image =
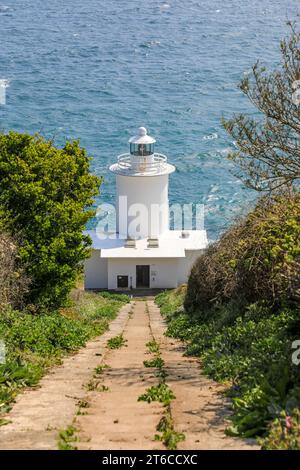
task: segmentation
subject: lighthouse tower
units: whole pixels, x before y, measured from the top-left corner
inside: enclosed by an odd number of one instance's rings
[[[85,289],[100,289],[120,290],[173,288],[187,281],[192,265],[208,244],[205,230],[185,230],[181,229],[169,230],[169,204],[168,195],[169,175],[175,171],[175,167],[167,161],[167,157],[154,151],[155,139],[148,135],[145,127],[140,127],[136,135],[129,139],[129,153],[123,154],[118,157],[116,163],[112,164],[109,169],[116,176],[116,231],[112,233],[96,230],[86,232],[92,238],[92,257],[85,262]]]
[[[175,171],[175,167],[167,162],[167,156],[154,152],[155,139],[147,134],[146,128],[140,127],[137,134],[129,139],[130,149],[130,153],[120,155],[116,163],[110,166],[110,171],[116,175],[116,200],[117,232],[119,236],[128,239],[139,239],[143,238],[156,239],[169,229],[169,215],[168,184],[169,174]]]

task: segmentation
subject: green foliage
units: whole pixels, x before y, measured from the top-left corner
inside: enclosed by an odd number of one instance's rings
[[[18,253],[18,244],[15,239],[3,230],[0,230],[0,287],[1,285],[0,294],[0,311],[2,311],[9,307],[18,308],[23,305],[23,298],[25,293],[28,292],[28,288],[30,281],[24,271],[24,266],[21,265]],[[0,215],[0,227],[1,225],[1,213]]]
[[[65,430],[60,431],[58,439],[58,449],[61,450],[77,450],[77,447],[73,445],[77,440],[77,438],[75,434],[77,430],[73,425],[69,425]]]
[[[260,441],[263,450],[300,450],[300,409],[294,409],[291,413],[287,413],[283,410],[280,414],[272,423],[269,429],[268,437]]]
[[[90,239],[82,233],[93,211],[87,209],[93,202],[93,197],[97,194],[100,180],[89,173],[89,158],[77,141],[67,142],[62,150],[54,147],[53,143],[38,136],[10,132],[9,134],[0,134],[0,212],[5,228],[20,239],[19,256],[31,281],[30,288],[26,298],[33,311],[42,308],[57,308],[64,302],[80,271],[82,261],[89,256]]]
[[[284,305],[299,302],[300,296],[300,192],[277,194],[270,198],[262,198],[257,204],[256,208],[243,219],[225,232],[218,242],[210,246],[206,253],[199,257],[192,270],[188,283],[187,293],[184,303],[186,310],[193,312],[198,311],[203,322],[214,313],[217,306],[233,301],[241,304],[237,310],[238,315],[243,306],[255,302],[259,299],[275,306],[279,304]]]
[[[127,303],[130,301],[130,297],[126,294],[124,294],[113,292],[106,291],[102,291],[98,294],[102,296],[101,297],[111,300],[115,300]]]
[[[124,346],[126,346],[127,340],[125,339],[124,338],[122,334],[121,334],[111,338],[107,341],[107,345],[109,349],[118,349]]]
[[[164,360],[160,357],[155,357],[155,358],[148,360],[143,361],[144,366],[147,368],[151,368],[151,367],[155,368],[162,369],[164,365]]]
[[[9,309],[0,314],[0,339],[4,341],[6,348],[6,364],[0,364],[0,413],[8,410],[11,403],[19,391],[26,386],[35,386],[49,367],[60,362],[64,354],[75,351],[84,346],[87,340],[93,336],[102,334],[108,327],[110,321],[115,317],[123,302],[107,299],[95,294],[83,293],[72,307],[48,314],[34,315]]]
[[[85,386],[86,390],[89,391],[95,391],[104,392],[109,391],[109,387],[106,386],[102,384],[98,381],[93,378],[89,380]]]
[[[173,290],[166,291],[156,296],[155,300],[157,304],[161,309],[161,313],[164,315],[177,311],[177,309],[182,307],[183,303],[186,293],[186,287],[187,286],[183,285],[176,289],[175,294]],[[168,302],[164,301],[168,298]]]
[[[227,394],[232,398],[233,408],[232,425],[226,431],[229,435],[246,437],[261,436],[268,436],[270,425],[273,421],[278,424],[278,418],[282,412],[289,414],[300,407],[300,378],[297,366],[293,365],[291,359],[292,350],[291,346],[293,339],[297,338],[300,331],[294,328],[300,313],[298,306],[286,308],[272,308],[258,302],[249,305],[240,311],[240,316],[236,317],[237,308],[230,304],[211,311],[211,315],[204,320],[199,311],[193,315],[181,311],[177,313],[168,313],[168,335],[179,338],[188,342],[186,354],[200,355],[202,365],[206,374],[216,380],[231,384]],[[160,304],[168,311],[170,296],[176,295],[176,291],[160,295]],[[234,317],[230,313],[231,309],[235,310]],[[274,425],[274,429],[278,431],[278,427]],[[290,445],[284,442],[283,446]],[[172,298],[171,303],[175,304]]]
[[[101,375],[105,372],[103,371],[110,368],[111,367],[106,364],[104,364],[99,366],[98,366],[94,369],[95,373],[95,375]]]
[[[158,354],[160,352],[160,348],[158,343],[154,340],[150,341],[146,344],[146,346],[151,354],[152,353]]]
[[[160,385],[153,386],[147,389],[145,393],[141,395],[138,399],[138,401],[145,401],[149,403],[153,401],[157,401],[164,404],[164,406],[166,406],[170,404],[172,400],[176,398],[174,394],[167,384],[163,383],[158,384]]]
[[[7,424],[11,423],[11,421],[3,418],[0,418],[0,427],[3,426],[7,425]]]
[[[178,443],[185,440],[185,436],[183,433],[179,433],[174,430],[174,425],[172,417],[170,413],[166,413],[161,419],[157,426],[156,430],[162,434],[155,434],[155,440],[158,440],[164,443],[164,444],[168,450],[176,450]]]
[[[159,379],[159,385],[148,388],[145,393],[138,398],[138,401],[146,401],[149,403],[156,400],[164,404],[164,412],[156,428],[160,434],[155,434],[154,439],[162,442],[168,450],[176,450],[178,443],[185,439],[184,434],[175,431],[171,411],[171,401],[176,398],[172,391],[165,382],[167,374],[164,368],[165,363],[161,357],[160,346],[153,337],[153,340],[148,342],[146,345],[150,353],[154,353],[155,357],[150,360],[144,361],[144,367],[152,367],[157,369],[156,375]]]

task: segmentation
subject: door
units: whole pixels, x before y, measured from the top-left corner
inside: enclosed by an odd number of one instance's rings
[[[118,275],[117,278],[117,288],[128,288],[128,276],[124,275]]]
[[[150,266],[148,265],[137,265],[136,268],[136,287],[139,288],[149,288],[150,286]]]

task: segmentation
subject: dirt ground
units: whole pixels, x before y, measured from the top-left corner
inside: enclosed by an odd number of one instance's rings
[[[18,396],[16,403],[7,417],[11,422],[0,428],[0,449],[57,449],[59,432],[71,425],[75,430],[73,446],[79,449],[102,449],[111,450],[136,449],[153,450],[165,448],[163,443],[154,439],[157,425],[165,411],[161,403],[138,401],[138,397],[150,386],[157,385],[159,380],[154,368],[146,368],[142,362],[151,358],[146,344],[154,338],[160,346],[161,356],[165,363],[164,369],[166,373],[165,381],[175,395],[175,399],[171,401],[170,410],[176,432],[183,433],[186,439],[178,444],[178,449],[254,449],[258,448],[253,441],[227,437],[224,432],[230,411],[228,404],[221,393],[223,387],[203,376],[198,360],[183,356],[183,344],[164,335],[166,327],[154,300],[135,300],[122,308],[117,319],[111,323],[110,330],[100,337],[90,342],[76,355],[66,358],[62,366],[54,368],[41,382],[39,388],[26,391]],[[125,341],[124,345],[118,349],[110,349],[107,345],[108,340],[122,334]]]

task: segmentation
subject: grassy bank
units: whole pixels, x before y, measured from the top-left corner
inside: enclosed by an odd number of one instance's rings
[[[60,363],[64,355],[74,352],[85,345],[86,341],[95,336],[100,335],[107,329],[110,321],[115,318],[121,306],[128,302],[129,298],[125,295],[104,293],[98,294],[85,292],[77,290],[73,292],[68,307],[55,312],[36,316],[23,312],[8,309],[0,314],[0,339],[4,341],[6,349],[5,363],[0,365],[0,413],[8,411],[17,393],[26,386],[34,386],[45,373],[49,367]]]
[[[187,287],[159,295],[156,300],[169,322],[168,334],[188,341],[187,354],[200,355],[205,373],[216,380],[229,383],[228,393],[232,399],[234,413],[233,422],[227,433],[240,436],[260,438],[263,448],[270,449],[277,448],[300,449],[299,409],[300,405],[300,368],[297,364],[298,353],[293,350],[293,342],[300,339],[300,193],[292,189],[273,196],[261,198],[254,209],[228,229],[216,243],[212,244],[196,262],[192,268]]]
[[[204,372],[213,379],[228,384],[228,394],[231,398],[234,412],[232,426],[227,429],[227,434],[259,438],[264,449],[300,449],[300,435],[299,414],[300,396],[299,369],[291,360],[291,345],[298,327],[299,309],[282,308],[275,313],[270,312],[269,308],[253,304],[249,305],[242,314],[232,321],[234,305],[229,305],[215,310],[208,319],[204,320],[196,313],[186,313],[183,308],[186,288],[182,287],[178,290],[163,293],[157,296],[156,301],[168,322],[167,335],[181,339],[187,342],[186,354],[200,356]]]

